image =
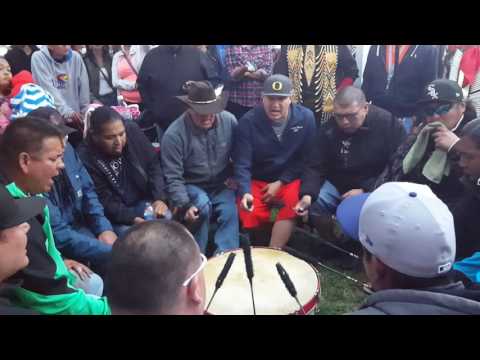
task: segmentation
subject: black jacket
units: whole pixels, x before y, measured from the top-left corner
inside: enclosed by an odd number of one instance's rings
[[[92,59],[86,55],[83,59],[86,67],[89,79],[90,95],[90,101],[92,102],[96,100],[99,101],[100,99],[99,88],[100,90],[100,76],[104,76],[100,74],[100,69]],[[112,83],[112,60],[109,56],[104,58],[104,66],[107,71],[107,82],[114,92],[115,90]]]
[[[220,84],[220,76],[212,62],[203,52],[193,46],[187,45],[183,45],[176,51],[165,44],[151,50],[146,56],[142,64],[137,81],[139,90],[141,95],[146,112],[145,117],[156,123],[164,130],[177,118],[185,111],[186,107],[182,102],[174,97],[187,94],[182,88],[187,81],[195,81],[210,80],[214,86]]]
[[[368,56],[363,76],[363,81],[362,88],[368,100],[374,104],[387,110],[397,117],[411,116],[415,114],[416,108],[416,103],[420,97],[425,87],[431,82],[437,78],[438,72],[438,49],[433,46],[421,45],[411,45],[402,62],[396,68],[389,88],[387,90],[387,75],[385,61],[385,45],[371,46]]]
[[[398,148],[389,161],[387,165],[378,178],[374,187],[377,188],[386,182],[399,181],[405,181],[428,185],[437,196],[451,208],[464,194],[464,186],[460,180],[462,172],[457,163],[458,158],[454,152],[449,152],[449,158],[452,166],[449,176],[444,177],[439,184],[433,183],[423,176],[422,171],[425,164],[428,160],[435,149],[433,140],[430,140],[424,157],[410,173],[406,174],[403,173],[403,161],[416,140],[416,134],[411,134]],[[474,110],[467,108],[462,121],[458,128],[453,132],[459,136],[462,130],[465,125],[476,117]]]
[[[480,219],[480,187],[477,183],[478,179],[475,180],[464,177],[461,182],[465,184],[465,192],[462,198],[453,206],[452,211],[454,218],[456,241],[456,259],[459,260],[470,256],[475,252],[480,251],[480,226],[477,224]]]
[[[28,55],[19,47],[14,47],[5,54],[5,58],[8,62],[11,68],[12,76],[14,76],[21,71],[24,70],[31,72],[31,57],[33,53],[39,49],[36,45],[29,45],[32,50],[32,54]],[[24,47],[21,44],[20,47]]]
[[[0,315],[39,315],[39,313],[29,309],[25,308],[18,307],[11,303],[10,299],[15,296],[13,289],[15,287],[8,284],[0,284]]]
[[[105,298],[86,296],[84,292],[73,287],[74,275],[68,271],[62,260],[61,255],[55,246],[53,238],[48,238],[45,226],[50,228],[50,224],[46,223],[48,219],[44,213],[32,218],[27,221],[30,226],[27,236],[28,239],[26,249],[30,263],[24,268],[5,280],[0,291],[0,297],[7,297],[15,306],[19,306],[47,314],[105,314],[110,311]],[[5,186],[13,181],[6,174],[0,173],[0,186]],[[9,311],[8,304],[2,303],[8,306],[0,311]],[[4,291],[6,284],[10,285],[8,291]]]
[[[78,153],[81,159],[91,176],[95,184],[97,193],[105,211],[107,218],[114,223],[127,224],[133,224],[134,217],[143,217],[143,213],[138,213],[135,209],[135,204],[141,201],[149,201],[166,200],[163,175],[158,157],[149,141],[137,125],[131,121],[125,121],[127,144],[124,149],[124,162],[123,166],[125,175],[124,179],[128,182],[128,186],[119,190],[111,181],[107,175],[97,163],[99,156],[94,144],[88,140],[79,146]],[[136,192],[136,198],[132,198],[132,193],[125,190],[133,188]]]
[[[371,104],[363,126],[352,135],[348,136],[339,130],[334,119],[321,127],[318,132],[314,148],[309,159],[309,164],[302,180],[301,195],[311,195],[312,199],[316,199],[325,180],[330,181],[341,194],[357,187],[369,191],[373,186],[376,178],[384,168],[390,157],[404,140],[406,135],[403,126],[388,112]]]

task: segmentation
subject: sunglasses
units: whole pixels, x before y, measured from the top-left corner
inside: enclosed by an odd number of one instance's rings
[[[201,272],[206,265],[207,263],[207,259],[204,254],[200,254],[202,261],[198,269],[187,279],[186,279],[182,285],[184,287],[188,287],[189,283]]]
[[[335,119],[339,121],[344,119],[345,118],[350,123],[354,122],[357,118],[358,114],[359,114],[360,110],[354,113],[346,114],[344,114],[334,113],[333,116]]]
[[[449,104],[435,105],[427,106],[422,109],[422,113],[426,116],[430,116],[430,117],[435,115],[442,116],[446,114],[450,111],[454,104],[455,103],[447,103]]]

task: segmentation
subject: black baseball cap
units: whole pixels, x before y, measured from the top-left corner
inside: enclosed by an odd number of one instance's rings
[[[292,95],[292,90],[293,88],[291,80],[287,77],[281,74],[274,74],[267,78],[264,83],[263,96],[273,96],[288,97]]]
[[[63,133],[64,137],[72,133],[78,131],[73,128],[66,125],[62,117],[59,112],[55,109],[50,107],[42,107],[34,110],[30,112],[27,116],[41,118],[47,121],[54,126]]]
[[[3,185],[0,185],[0,230],[2,230],[20,225],[21,224],[42,213],[46,204],[45,200],[37,196],[26,198],[16,199],[12,197]]]
[[[451,80],[445,79],[439,79],[434,81],[427,85],[424,89],[421,97],[418,102],[419,104],[431,102],[437,102],[441,101],[452,102],[459,102],[464,101],[463,92],[457,82]]]

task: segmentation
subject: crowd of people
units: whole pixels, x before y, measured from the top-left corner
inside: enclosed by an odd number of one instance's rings
[[[241,234],[257,240],[266,233],[268,247],[286,248],[297,225],[310,224],[322,237],[335,241],[332,230],[337,221],[346,236],[361,245],[365,271],[374,292],[354,314],[480,314],[480,232],[476,222],[480,207],[480,120],[477,116],[480,72],[480,46],[375,45],[362,52],[354,45],[14,45],[0,61],[0,184],[0,314],[204,314],[206,286],[203,271],[208,257],[239,248]]]

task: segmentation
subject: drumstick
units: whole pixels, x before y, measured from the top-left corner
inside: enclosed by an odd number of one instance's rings
[[[368,290],[371,289],[369,284],[360,281],[348,275],[334,269],[322,263],[315,258],[290,247],[286,246],[282,248],[289,253],[302,259],[312,264],[315,264],[331,272],[343,277]]]
[[[303,315],[307,315],[306,314],[304,310],[303,307],[299,301],[297,296],[297,292],[295,287],[288,274],[281,264],[277,262],[276,267],[282,281],[290,294],[296,301],[299,306],[300,309],[303,313]]]
[[[297,227],[295,227],[295,231],[297,231],[312,238],[320,241],[326,245],[337,250],[350,256],[358,260],[360,260],[359,256],[340,247],[311,233],[301,228]]]
[[[253,268],[253,264],[251,255],[251,251],[250,244],[248,239],[244,239],[242,243],[242,248],[244,253],[244,257],[246,269],[247,276],[249,280],[250,285],[251,293],[253,308],[254,315],[256,315],[256,311],[254,297],[252,280],[254,276]]]
[[[223,285],[223,282],[229,272],[235,258],[236,254],[232,252],[228,257],[221,272],[218,277],[215,285],[215,289],[213,294],[211,298],[205,311],[208,311],[208,309],[219,288]]]

